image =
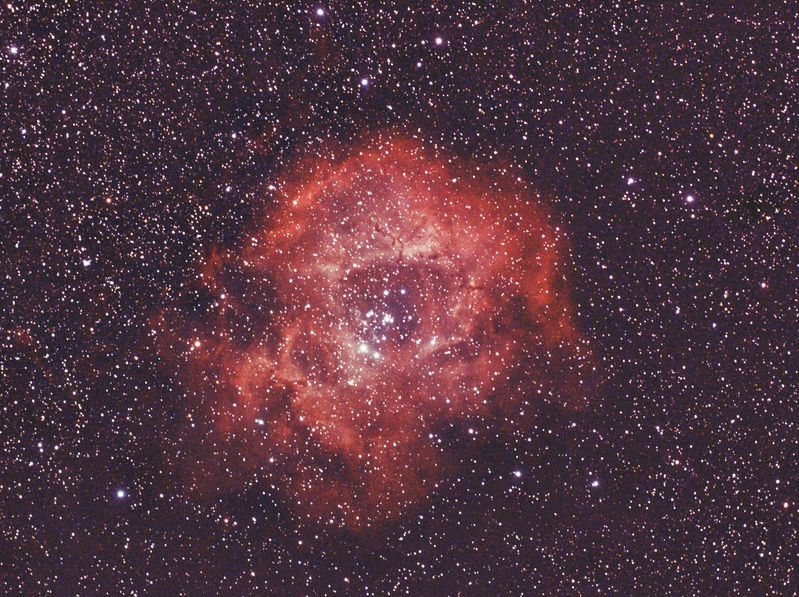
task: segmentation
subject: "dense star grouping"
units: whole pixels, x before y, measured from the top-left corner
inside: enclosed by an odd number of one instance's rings
[[[710,8],[689,3],[365,2],[66,3],[7,1],[0,5],[0,533],[0,595],[791,595],[799,592],[797,370],[799,235],[797,168],[798,17],[793,3]]]

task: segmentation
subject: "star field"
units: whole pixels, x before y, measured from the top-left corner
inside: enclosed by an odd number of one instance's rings
[[[574,3],[336,3],[52,5],[10,2],[0,6],[0,305],[0,589],[10,595],[791,595],[799,591],[797,352],[799,232],[797,173],[798,12],[788,3],[735,10],[646,2],[584,6]]]

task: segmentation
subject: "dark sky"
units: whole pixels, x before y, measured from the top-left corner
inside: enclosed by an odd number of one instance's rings
[[[790,5],[732,11],[679,3],[605,3],[602,9],[561,2],[398,3],[122,3],[116,8],[9,1],[0,8],[0,448],[0,593],[11,595],[791,595],[799,591],[799,411],[797,407],[799,135],[799,14]],[[179,313],[183,326],[206,313],[197,270],[213,250],[236,250],[269,208],[269,189],[330,145],[345,149],[384,132],[405,135],[436,152],[486,169],[501,161],[541,193],[570,244],[569,267],[577,326],[592,345],[601,379],[582,412],[542,404],[524,434],[493,434],[476,448],[455,428],[446,439],[452,466],[443,482],[407,514],[365,534],[329,527],[301,516],[283,491],[258,476],[191,492],[183,472],[195,457],[186,422],[200,400],[164,349],[162,313]],[[211,465],[198,455],[193,472]]]

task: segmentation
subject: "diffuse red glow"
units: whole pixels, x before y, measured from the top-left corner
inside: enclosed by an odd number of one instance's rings
[[[277,204],[238,252],[215,252],[204,266],[202,280],[215,298],[216,315],[202,332],[202,346],[191,351],[192,373],[186,378],[211,421],[216,443],[236,453],[236,458],[225,457],[225,472],[240,477],[266,475],[301,513],[354,529],[398,517],[446,475],[448,456],[434,442],[437,429],[475,419],[498,434],[522,431],[534,420],[535,405],[543,399],[571,409],[583,406],[582,372],[591,365],[586,343],[574,327],[564,271],[564,241],[531,191],[519,182],[500,175],[483,178],[466,165],[440,159],[412,140],[393,137],[370,140],[341,161],[317,161],[304,183],[279,185]],[[201,463],[194,476],[220,474]]]

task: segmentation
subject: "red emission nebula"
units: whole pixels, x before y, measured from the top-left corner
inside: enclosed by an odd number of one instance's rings
[[[349,529],[363,529],[398,518],[445,478],[456,455],[439,439],[442,429],[457,430],[465,441],[507,437],[530,430],[541,402],[576,411],[585,405],[585,380],[593,367],[588,344],[576,329],[566,284],[564,239],[533,191],[505,173],[487,173],[454,159],[442,159],[412,139],[394,136],[375,138],[352,149],[344,159],[312,159],[272,189],[276,197],[266,214],[235,250],[215,250],[202,266],[200,281],[212,298],[212,308],[182,341],[186,384],[197,403],[191,425],[205,429],[204,445],[214,447],[192,453],[191,486],[244,488],[261,481],[283,496],[299,515]]]

